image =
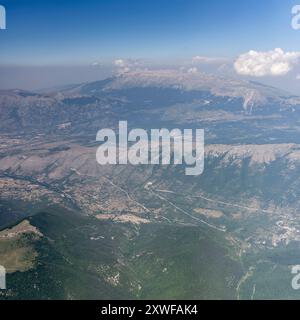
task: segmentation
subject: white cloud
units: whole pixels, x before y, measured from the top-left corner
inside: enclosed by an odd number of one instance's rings
[[[122,67],[122,68],[127,66],[127,62],[123,59],[117,59],[114,61],[114,65],[118,67]]]
[[[191,74],[195,74],[198,73],[198,69],[195,67],[191,67],[193,68],[190,68],[186,71]]]
[[[226,58],[218,57],[213,57],[201,56],[197,55],[192,58],[192,62],[195,63],[201,63],[205,64],[216,63],[222,63],[228,60]]]
[[[234,67],[237,73],[242,75],[246,75],[258,77],[267,76],[279,76],[287,74],[297,64],[300,57],[300,52],[284,52],[281,48],[277,48],[266,52],[262,52],[251,50],[248,52],[240,55],[234,63]]]
[[[125,73],[137,68],[138,68],[143,65],[143,62],[139,60],[129,59],[117,59],[113,61],[114,66],[118,68],[117,71],[119,73]]]
[[[96,61],[91,64],[91,65],[95,67],[103,66],[104,65],[100,62]]]

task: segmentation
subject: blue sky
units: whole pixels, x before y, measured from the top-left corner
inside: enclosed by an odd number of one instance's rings
[[[41,1],[25,0],[0,0],[7,10],[7,30],[0,33],[0,63],[27,64],[88,63],[96,59],[113,59],[121,56],[131,58],[181,59],[196,55],[221,56],[232,57],[250,49],[267,50],[279,47],[289,50],[300,50],[300,31],[295,31],[290,27],[291,9],[295,1],[281,0],[232,0],[228,1],[184,0],[96,0],[77,1],[73,0],[45,0]]]
[[[282,0],[172,0],[58,0],[0,0],[0,4],[6,6],[7,16],[7,30],[0,30],[0,73],[5,74],[5,79],[0,77],[0,88],[14,86],[35,87],[52,85],[60,80],[65,83],[92,80],[103,77],[109,73],[114,60],[119,59],[143,59],[151,63],[165,65],[171,64],[180,65],[192,60],[194,56],[231,59],[232,70],[234,60],[242,54],[252,50],[264,52],[282,48],[283,52],[300,52],[300,30],[296,31],[291,28],[291,9],[298,1]],[[300,80],[294,81],[300,72],[300,66],[296,71],[293,66],[293,73],[289,71],[284,77],[274,77],[269,74],[260,79],[267,83],[284,87],[300,93]],[[78,69],[96,62],[103,66],[100,77],[96,70]],[[60,75],[57,66],[65,66]],[[49,65],[56,68],[49,72]],[[210,64],[208,70],[213,69]],[[82,74],[76,78],[76,74]]]

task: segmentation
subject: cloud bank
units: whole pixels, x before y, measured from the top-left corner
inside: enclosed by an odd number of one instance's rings
[[[262,52],[251,50],[248,52],[240,55],[237,59],[234,64],[235,69],[238,74],[252,76],[256,77],[269,76],[281,76],[286,74],[293,69],[293,67],[297,64],[300,57],[300,52],[284,52],[281,48],[277,48],[270,51]]]

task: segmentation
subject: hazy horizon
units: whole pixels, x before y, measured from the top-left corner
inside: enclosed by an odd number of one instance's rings
[[[73,1],[48,1],[22,0],[4,1],[0,3],[5,6],[7,14],[7,29],[0,32],[1,49],[0,54],[0,89],[9,89],[16,88],[32,90],[103,79],[121,70],[152,68],[189,68],[199,72],[210,72],[226,76],[252,80],[277,87],[295,94],[300,94],[300,49],[299,45],[300,31],[291,27],[293,1],[273,0],[272,4],[256,0],[234,1],[225,3],[219,0],[213,2],[173,0],[170,7],[170,2],[165,0],[148,2],[134,0],[129,2],[122,0],[111,2],[91,0],[87,2]]]

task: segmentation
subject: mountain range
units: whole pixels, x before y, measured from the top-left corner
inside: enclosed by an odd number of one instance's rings
[[[6,267],[12,271],[7,276],[12,288],[2,297],[7,298],[223,298],[295,298],[298,294],[290,288],[290,266],[299,262],[298,252],[300,247],[299,201],[300,147],[299,141],[300,97],[260,83],[194,72],[167,70],[145,70],[125,73],[103,80],[35,92],[20,90],[0,90],[0,189],[0,261],[5,258]],[[95,140],[97,131],[103,128],[116,128],[119,120],[127,120],[131,128],[200,128],[205,130],[205,171],[200,177],[185,176],[183,167],[171,165],[118,165],[99,166],[95,159],[97,144]],[[35,285],[24,291],[24,285],[29,281]]]

